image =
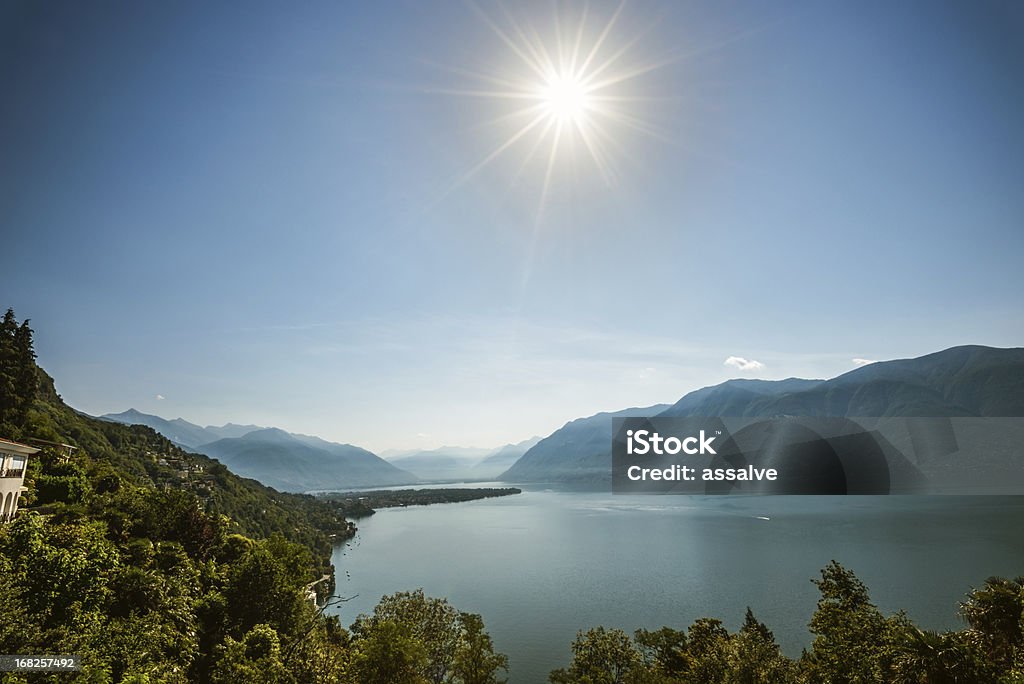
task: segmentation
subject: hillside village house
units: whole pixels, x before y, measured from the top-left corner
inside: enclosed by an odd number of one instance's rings
[[[5,522],[12,519],[17,511],[21,492],[27,490],[23,485],[26,466],[28,457],[39,452],[38,448],[6,440],[0,438],[0,522]]]

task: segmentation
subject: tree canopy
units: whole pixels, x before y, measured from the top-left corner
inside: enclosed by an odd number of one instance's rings
[[[808,625],[815,640],[799,659],[791,659],[782,654],[771,630],[747,609],[741,628],[732,634],[715,618],[699,618],[684,632],[666,626],[656,631],[638,630],[631,639],[624,631],[598,627],[578,634],[573,644],[570,666],[552,671],[549,680],[554,684],[1019,684],[1024,683],[1024,644],[1021,637],[1024,624],[1024,594],[1021,579],[989,578],[982,587],[971,591],[960,607],[968,629],[938,633],[919,629],[902,612],[886,617],[871,602],[867,587],[849,570],[833,560],[814,581],[821,595]]]

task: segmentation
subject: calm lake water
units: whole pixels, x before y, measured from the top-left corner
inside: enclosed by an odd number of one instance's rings
[[[498,650],[510,657],[509,680],[512,684],[546,682],[549,670],[568,664],[571,643],[578,630],[600,625],[632,630],[667,625],[683,629],[700,616],[719,617],[731,631],[739,628],[747,605],[773,630],[785,653],[796,657],[812,638],[806,627],[819,595],[810,581],[833,558],[852,570],[868,585],[874,602],[886,613],[902,608],[923,628],[960,628],[956,605],[968,590],[992,575],[1024,575],[1023,497],[732,497],[628,496],[526,487],[521,495],[464,503],[382,510],[359,522],[359,535],[334,550],[338,594],[358,597],[340,606],[342,622],[348,626],[360,612],[370,612],[382,595],[422,587],[428,595],[448,598],[457,609],[481,614]]]

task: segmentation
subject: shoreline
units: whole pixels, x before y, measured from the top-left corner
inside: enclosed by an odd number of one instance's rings
[[[322,492],[315,495],[319,499],[326,501],[338,506],[338,512],[347,519],[352,518],[356,519],[373,515],[377,509],[467,502],[477,500],[522,494],[522,490],[514,487],[502,488],[449,488],[359,491],[339,492]]]

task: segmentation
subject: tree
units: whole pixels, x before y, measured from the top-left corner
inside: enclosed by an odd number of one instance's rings
[[[296,549],[282,539],[273,544],[270,540],[258,543],[231,566],[228,572],[228,580],[223,592],[227,602],[227,623],[232,634],[244,634],[259,624],[267,624],[278,634],[291,636],[296,633],[306,606],[303,589],[308,567],[296,567]]]
[[[31,512],[17,518],[0,537],[0,553],[12,561],[12,574],[17,577],[23,603],[43,628],[65,625],[79,612],[93,612],[105,606],[110,594],[108,584],[112,574],[119,569],[119,553],[105,535],[105,526],[97,522],[74,524],[54,524],[38,514]]]
[[[600,626],[584,632],[579,632],[572,645],[573,658],[568,669],[556,669],[550,673],[549,680],[554,684],[625,684],[629,675],[641,667],[641,656],[626,633],[618,629],[606,629]]]
[[[5,437],[20,437],[27,409],[35,395],[35,356],[32,346],[32,332],[27,320],[19,326],[13,309],[8,308],[0,322],[0,430]]]
[[[410,637],[419,641],[425,649],[426,658],[421,673],[425,680],[434,684],[441,684],[446,681],[451,670],[456,652],[462,639],[462,628],[457,610],[445,599],[426,597],[421,588],[411,592],[400,592],[383,597],[375,608],[372,616],[360,615],[353,627],[353,631],[358,638],[364,638],[365,632],[379,622],[392,622],[407,629]]]
[[[223,525],[219,519],[201,510],[195,496],[189,492],[171,489],[165,490],[150,489],[132,493],[130,498],[134,499],[136,519],[132,530],[133,536],[163,539],[181,543],[190,556],[200,559],[208,558],[214,550],[222,546],[225,539]],[[280,548],[279,556],[284,557],[291,553],[303,553],[299,550]],[[303,560],[309,563],[308,555]]]
[[[25,319],[17,329],[13,338],[14,360],[14,374],[17,402],[15,408],[16,414],[20,421],[24,421],[35,397],[38,386],[38,377],[32,338],[33,332],[29,325],[29,320]]]
[[[729,635],[720,620],[711,618],[698,618],[690,627],[688,631],[689,653],[688,680],[705,684],[723,682],[728,668],[727,655],[727,647],[729,643]]]
[[[635,632],[634,638],[646,668],[653,672],[662,674],[669,677],[680,677],[688,671],[689,665],[689,657],[686,633],[666,626],[656,631],[650,631],[642,629]]]
[[[821,573],[821,580],[813,580],[822,594],[810,623],[810,629],[816,636],[804,664],[814,680],[828,684],[846,684],[885,683],[893,681],[899,629],[896,621],[887,621],[871,602],[866,586],[852,573],[834,560]]]
[[[505,681],[497,678],[497,670],[508,670],[508,657],[494,652],[492,639],[484,630],[484,624],[480,615],[469,613],[460,613],[460,623],[462,630],[461,640],[456,650],[453,665],[454,680],[462,684],[501,684]]]
[[[248,631],[240,642],[228,636],[221,650],[221,655],[211,677],[212,684],[234,684],[238,682],[245,682],[255,684],[292,684],[295,680],[280,661],[280,641],[277,633],[270,625],[258,624]]]
[[[355,672],[349,635],[341,626],[337,614],[327,617],[322,614],[324,608],[338,602],[328,602],[317,612],[311,615],[309,626],[282,654],[282,661],[297,680],[303,684],[334,684],[351,681],[350,674]]]
[[[748,606],[746,613],[744,623],[739,632],[731,637],[728,650],[728,673],[726,679],[733,684],[779,684],[793,680],[795,676],[794,663],[782,655],[771,631],[765,624],[758,621]]]
[[[1001,670],[1006,671],[1013,665],[1015,655],[1022,647],[1022,623],[1024,619],[1024,576],[1011,579],[989,577],[981,588],[972,590],[960,607],[961,615],[969,624],[973,637]]]
[[[10,653],[26,652],[25,647],[40,640],[41,628],[35,615],[26,608],[21,593],[20,574],[16,574],[11,561],[3,555],[4,550],[0,546],[0,606],[3,606],[3,618],[0,622],[0,644]]]
[[[410,624],[381,619],[365,625],[356,644],[356,650],[354,660],[356,679],[359,684],[423,684],[428,681],[422,673],[430,662],[423,641],[415,636]]]
[[[908,621],[903,627],[903,637],[896,665],[897,677],[894,681],[900,684],[954,684],[997,681],[998,677],[992,663],[986,663],[983,655],[963,632],[952,632],[938,633],[919,629]]]
[[[492,639],[484,630],[484,623],[479,615],[459,612],[446,600],[425,596],[422,588],[411,592],[400,592],[382,597],[371,615],[359,615],[352,628],[357,667],[362,681],[386,670],[383,665],[373,665],[373,657],[382,656],[386,652],[384,645],[371,643],[383,638],[382,634],[391,634],[400,639],[401,650],[396,656],[406,663],[417,662],[416,679],[407,680],[435,684],[455,682],[461,684],[496,684],[498,670],[507,669],[507,657],[494,652]],[[424,658],[412,657],[421,652]]]

